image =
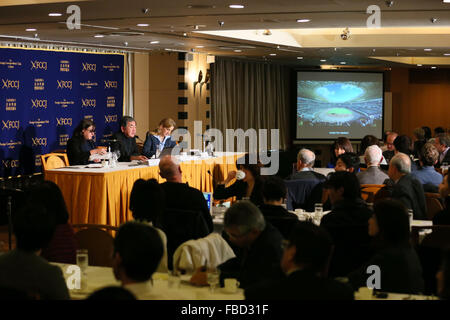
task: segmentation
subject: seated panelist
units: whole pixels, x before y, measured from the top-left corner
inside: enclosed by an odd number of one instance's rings
[[[88,164],[90,156],[96,154],[104,154],[106,150],[102,149],[97,149],[93,140],[92,140],[95,133],[95,125],[93,121],[89,119],[83,119],[78,125],[75,129],[72,138],[69,139],[67,143],[67,154],[70,165],[79,165]]]
[[[166,118],[161,120],[156,134],[150,134],[148,135],[144,144],[142,154],[149,158],[150,158],[156,154],[158,154],[165,148],[172,148],[176,146],[176,142],[172,140],[170,135],[176,125],[175,121],[170,118]],[[156,151],[159,150],[159,152]]]
[[[136,143],[136,123],[135,119],[129,116],[124,116],[121,120],[121,131],[114,134],[113,137],[116,141],[113,147],[114,151],[118,150],[120,153],[118,161],[121,162],[129,162],[133,160],[145,160],[148,158],[144,155],[140,155],[138,147]]]

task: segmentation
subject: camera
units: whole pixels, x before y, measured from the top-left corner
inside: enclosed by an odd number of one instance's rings
[[[342,40],[348,40],[350,37],[350,32],[348,28],[346,28],[346,30],[345,28],[340,36]]]

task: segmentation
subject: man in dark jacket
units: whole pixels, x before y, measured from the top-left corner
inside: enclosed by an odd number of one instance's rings
[[[129,162],[133,160],[145,160],[148,158],[140,154],[136,142],[136,122],[133,117],[128,116],[124,116],[121,121],[121,131],[114,134],[113,138],[117,140],[113,145],[113,150],[120,150],[120,156],[118,161],[125,162]]]

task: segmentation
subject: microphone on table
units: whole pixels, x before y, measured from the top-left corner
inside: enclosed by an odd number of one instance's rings
[[[107,143],[116,142],[119,140],[115,139],[111,139],[105,138],[107,139],[103,139],[99,140],[103,143]]]
[[[216,185],[216,182],[213,175],[212,174],[210,170],[207,170],[207,173],[211,176],[213,185],[213,189],[215,189]]]
[[[144,140],[143,140],[137,135],[134,136],[134,137],[142,142],[144,142]]]

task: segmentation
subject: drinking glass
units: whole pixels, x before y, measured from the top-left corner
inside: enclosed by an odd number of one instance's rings
[[[316,203],[315,206],[315,210],[314,214],[313,221],[316,225],[320,225],[320,222],[323,215],[323,207],[322,203]]]
[[[210,286],[210,290],[211,292],[215,292],[216,286],[219,285],[220,279],[220,272],[217,268],[213,268],[213,269],[208,270],[207,275],[207,281]]]
[[[77,264],[80,268],[83,274],[85,274],[87,270],[88,266],[88,250],[86,249],[78,249],[76,253],[76,260]]]

